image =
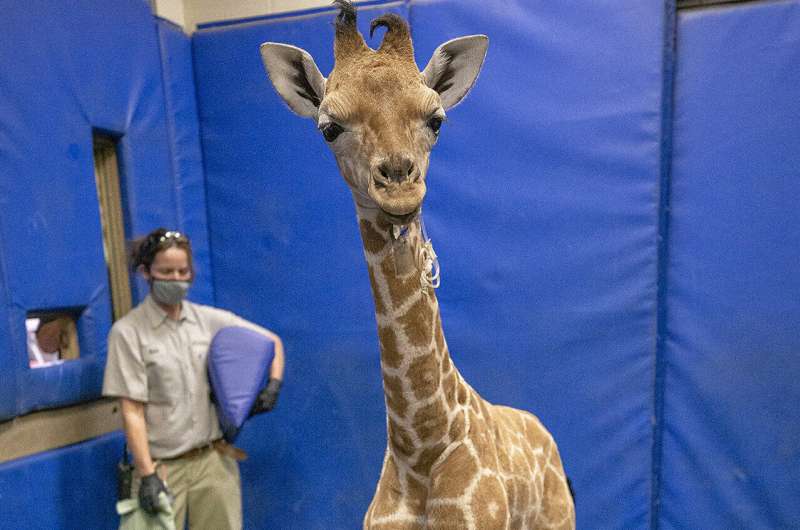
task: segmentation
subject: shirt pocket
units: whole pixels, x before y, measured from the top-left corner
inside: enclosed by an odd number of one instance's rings
[[[206,339],[196,339],[191,341],[192,358],[193,362],[200,364],[206,364],[208,355],[210,345],[210,341]]]
[[[211,391],[210,384],[208,377],[208,356],[210,344],[209,340],[201,339],[196,339],[191,342],[191,349],[192,357],[192,361],[197,379],[196,383],[198,387],[197,389],[200,395],[204,393],[210,395]]]
[[[147,376],[148,396],[148,402],[155,404],[175,404],[183,394],[183,381],[180,364],[177,359],[167,353],[163,347],[155,346],[145,346],[143,356]]]

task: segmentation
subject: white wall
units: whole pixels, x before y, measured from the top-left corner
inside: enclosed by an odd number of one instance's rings
[[[182,26],[187,33],[191,33],[199,24],[252,17],[331,6],[331,0],[238,0],[232,1],[210,0],[153,0],[154,12],[159,16]]]
[[[185,27],[184,0],[152,0],[151,2],[153,11],[157,16],[171,21],[180,26]]]

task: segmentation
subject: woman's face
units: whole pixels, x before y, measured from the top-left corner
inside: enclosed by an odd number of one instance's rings
[[[192,278],[192,271],[187,252],[183,248],[175,247],[170,247],[157,253],[151,266],[149,273],[144,269],[143,274],[146,279],[190,281]]]

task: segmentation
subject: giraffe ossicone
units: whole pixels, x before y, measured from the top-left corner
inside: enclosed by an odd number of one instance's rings
[[[295,113],[313,119],[334,155],[354,200],[375,306],[387,418],[387,447],[376,491],[364,517],[364,529],[522,529],[545,528],[574,529],[575,521],[574,505],[555,440],[536,417],[528,412],[488,403],[469,386],[452,362],[443,332],[434,287],[439,284],[437,258],[420,222],[430,152],[437,141],[446,113],[468,94],[481,68],[489,42],[485,35],[475,35],[449,40],[437,48],[422,72],[415,63],[410,30],[406,22],[396,14],[385,14],[372,21],[370,33],[382,26],[387,30],[377,51],[368,47],[356,26],[356,10],[347,0],[335,0],[339,13],[335,23],[334,68],[326,79],[309,53],[291,45],[267,42],[261,45],[262,61],[277,92]]]

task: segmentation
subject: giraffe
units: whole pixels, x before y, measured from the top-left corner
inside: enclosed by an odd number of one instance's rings
[[[268,42],[261,45],[261,56],[273,87],[295,113],[315,120],[353,196],[375,307],[387,420],[387,446],[377,488],[363,520],[364,529],[522,529],[545,528],[574,529],[575,521],[574,503],[554,438],[536,417],[528,412],[488,403],[465,381],[452,361],[442,329],[439,306],[433,289],[438,286],[438,265],[421,217],[430,152],[437,139],[447,110],[458,104],[471,88],[482,65],[488,45],[487,36],[475,35],[450,40],[438,47],[422,73],[415,64],[409,26],[399,15],[385,14],[371,21],[370,36],[378,26],[387,28],[379,49],[369,49],[356,26],[356,10],[347,0],[336,0],[339,11],[335,24],[334,68],[326,80],[307,51],[290,45]]]

